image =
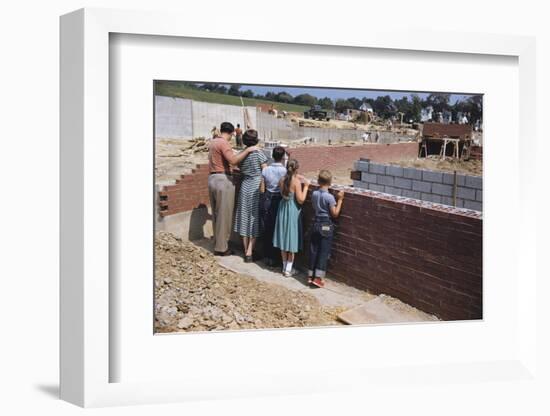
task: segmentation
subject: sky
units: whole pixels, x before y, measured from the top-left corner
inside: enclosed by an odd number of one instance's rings
[[[269,86],[248,85],[242,84],[241,91],[249,89],[255,93],[264,95],[270,91],[277,93],[285,91],[294,96],[306,93],[314,96],[318,98],[328,97],[332,99],[344,99],[353,97],[360,98],[366,97],[375,99],[378,96],[390,95],[394,99],[399,99],[405,96],[411,96],[413,93],[406,91],[363,90],[357,89],[316,88],[303,87]],[[457,101],[465,99],[476,94],[451,94],[450,103],[453,104]],[[422,98],[428,97],[429,92],[423,93],[416,93]]]

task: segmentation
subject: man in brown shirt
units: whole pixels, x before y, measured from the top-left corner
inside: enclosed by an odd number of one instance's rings
[[[209,169],[210,173],[208,181],[208,185],[212,217],[214,236],[214,255],[227,255],[232,254],[228,247],[228,243],[231,233],[235,195],[235,186],[232,180],[231,173],[231,165],[236,165],[246,158],[248,154],[259,149],[255,146],[249,147],[236,155],[230,145],[230,141],[235,131],[234,126],[228,122],[223,122],[220,127],[220,135],[211,140],[209,148]]]
[[[235,129],[236,143],[238,148],[242,148],[243,144],[242,140],[243,132],[241,128],[240,129],[240,124],[237,124],[237,128]]]

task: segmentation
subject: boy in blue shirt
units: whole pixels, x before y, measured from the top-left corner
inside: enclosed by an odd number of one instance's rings
[[[262,171],[262,178],[261,191],[263,192],[261,201],[263,233],[263,246],[265,262],[270,266],[276,266],[281,258],[279,249],[273,247],[273,236],[281,195],[279,184],[280,180],[286,175],[287,170],[282,162],[286,153],[285,148],[278,146],[273,149],[272,154],[274,162],[272,163]]]
[[[331,247],[334,234],[334,225],[331,219],[339,216],[342,207],[344,196],[344,191],[339,191],[337,195],[337,201],[328,191],[332,181],[332,174],[327,170],[320,170],[318,178],[319,189],[313,192],[311,199],[315,216],[312,228],[309,251],[308,283],[320,287],[324,287],[324,279],[326,272],[328,259],[330,255]]]

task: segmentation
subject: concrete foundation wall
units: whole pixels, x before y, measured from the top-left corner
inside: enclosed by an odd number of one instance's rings
[[[161,96],[155,96],[155,138],[189,139],[196,137],[210,137],[212,128],[217,127],[224,121],[228,121],[245,129],[245,124],[243,108],[238,106],[208,103],[185,99]],[[337,143],[348,141],[361,140],[363,130],[327,128],[301,127],[297,124],[284,119],[279,119],[265,112],[258,111],[255,107],[247,107],[253,129],[257,129],[262,139],[273,140],[299,140],[305,138],[313,138],[316,143]],[[394,143],[413,140],[413,136],[405,136],[394,132],[378,131],[378,143]]]
[[[240,106],[206,103],[193,100],[192,105],[193,137],[211,137],[211,131],[214,126],[219,128],[220,124],[225,121],[231,122],[236,127],[239,123],[244,131],[246,127],[243,108]],[[246,107],[252,123],[252,127],[257,127],[256,107]]]
[[[401,196],[453,206],[454,198],[456,193],[456,207],[482,211],[482,202],[483,188],[482,177],[478,176],[457,174],[457,185],[455,193],[454,180],[454,174],[414,168],[404,168],[399,166],[376,163],[372,161],[361,160],[355,163],[355,170],[352,174],[354,187]]]
[[[155,138],[187,139],[193,137],[192,104],[191,100],[169,97],[159,96],[155,96]]]

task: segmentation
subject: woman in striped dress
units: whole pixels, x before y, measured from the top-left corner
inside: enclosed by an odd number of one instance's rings
[[[267,158],[263,152],[259,151],[254,151],[247,156],[239,165],[242,179],[237,202],[234,230],[242,237],[244,250],[244,256],[245,262],[253,262],[253,250],[256,242],[256,238],[260,236],[260,188],[262,171],[267,165]],[[255,146],[258,142],[258,135],[256,130],[249,129],[244,134],[242,139],[243,143],[246,147]]]

